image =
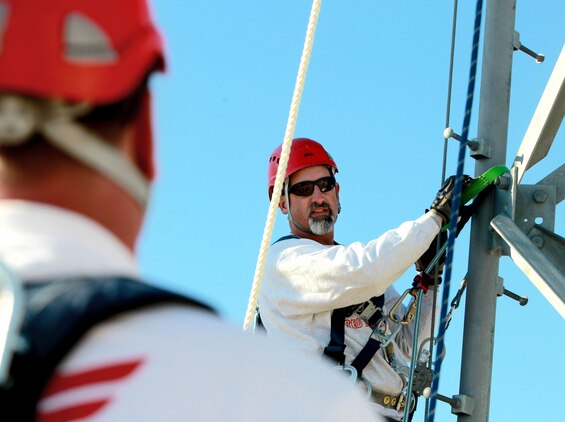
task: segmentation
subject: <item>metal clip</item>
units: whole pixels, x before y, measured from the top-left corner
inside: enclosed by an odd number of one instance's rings
[[[395,330],[388,335],[386,333],[387,327],[386,320],[390,318],[387,316],[380,319],[377,323],[371,335],[371,337],[379,341],[381,348],[388,346],[396,335],[401,331],[402,325],[398,324]]]
[[[414,300],[411,304],[402,321],[398,321],[395,312],[400,306],[404,299],[410,294],[414,299],[417,297],[417,289],[412,288],[405,291],[391,309],[389,313],[389,318],[394,322],[398,324],[406,325],[410,323],[414,316],[416,311],[416,301]]]
[[[355,383],[360,382],[358,383],[364,382],[367,394],[367,398],[371,397],[372,391],[372,387],[368,380],[362,377],[358,377],[358,372],[356,368],[350,365],[338,365],[334,367],[335,370],[347,372],[350,374],[348,378],[349,381]]]

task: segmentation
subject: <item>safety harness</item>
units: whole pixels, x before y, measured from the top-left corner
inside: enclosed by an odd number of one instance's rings
[[[373,297],[369,300],[363,303],[336,309],[332,311],[331,319],[330,338],[328,345],[324,349],[323,354],[331,360],[340,365],[344,365],[345,361],[345,320],[354,315],[364,321],[374,330],[379,322],[383,320],[383,308],[385,300],[384,294],[377,297]],[[355,368],[357,376],[361,378],[364,369],[381,347],[381,343],[377,338],[371,337],[353,361],[350,366]],[[296,235],[288,235],[280,238],[273,243],[273,245],[284,240],[297,239],[301,238]],[[256,326],[264,329],[259,312],[257,310],[256,322]],[[339,245],[336,241],[334,245]],[[384,327],[380,327],[380,332]]]
[[[213,312],[211,308],[193,299],[155,287],[133,279],[122,277],[77,278],[52,280],[32,283],[25,286],[25,317],[20,331],[21,345],[12,360],[8,381],[0,387],[0,407],[4,415],[9,415],[7,420],[34,421],[37,402],[57,366],[91,328],[117,315],[159,304],[178,304]]]
[[[362,320],[368,323],[371,328],[375,330],[376,324],[383,318],[384,294],[377,297],[373,297],[367,302],[333,310],[331,317],[330,340],[328,344],[324,349],[324,355],[340,365],[344,365],[345,361],[345,322],[346,318],[355,315]],[[364,369],[374,356],[381,346],[381,342],[377,339],[371,336],[365,345],[349,366],[355,368],[358,377],[360,378]]]
[[[417,325],[419,310],[419,296],[427,292],[431,282],[428,269],[415,277],[412,287],[405,292],[391,309],[388,315],[384,315],[383,310],[385,300],[384,295],[373,297],[366,302],[333,310],[331,316],[330,339],[328,344],[324,349],[324,355],[345,369],[351,372],[352,376],[366,383],[369,392],[377,402],[387,408],[394,408],[402,412],[406,405],[406,398],[411,397],[407,411],[408,420],[412,419],[416,406],[417,399],[422,393],[425,388],[430,386],[432,381],[431,370],[424,363],[416,361],[411,362],[409,374],[405,374],[408,389],[398,397],[372,392],[369,384],[362,376],[362,372],[381,347],[385,349],[387,362],[400,374],[400,368],[397,368],[392,342],[402,325],[410,323],[415,316]],[[503,166],[495,166],[477,178],[466,187],[462,195],[460,219],[455,233],[459,233],[489,193],[495,179],[509,169]],[[345,365],[345,320],[352,315],[356,315],[374,330],[362,349],[349,365]],[[408,295],[414,296],[414,300],[401,321],[394,312]],[[387,335],[387,318],[398,324],[398,329]],[[434,265],[445,250],[445,244],[438,251],[429,267]],[[301,239],[295,235],[287,235],[277,240],[272,244],[291,239]],[[256,326],[264,329],[257,307],[256,318]],[[465,206],[471,199],[475,199],[472,204]],[[418,344],[416,338],[414,344]],[[447,229],[443,226],[442,231]]]
[[[377,403],[385,408],[402,411],[407,401],[402,393],[398,396],[373,391],[368,381],[362,377],[363,371],[381,347],[385,350],[385,359],[391,367],[396,368],[397,364],[392,345],[392,341],[398,332],[398,330],[387,336],[387,318],[383,311],[385,300],[384,294],[370,298],[365,302],[333,310],[331,315],[330,338],[328,344],[324,349],[323,354],[342,369],[350,373],[352,381],[358,381],[365,384],[368,396],[372,402]],[[345,364],[345,333],[346,319],[353,316],[358,318],[369,325],[373,331],[366,343],[350,364]],[[266,330],[261,320],[259,309],[257,308],[255,324],[256,328]],[[295,235],[288,235],[278,239],[273,244],[286,240],[301,238]],[[416,407],[416,401],[412,400],[412,413]]]

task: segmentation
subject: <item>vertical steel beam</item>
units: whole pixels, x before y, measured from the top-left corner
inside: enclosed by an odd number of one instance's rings
[[[500,253],[492,253],[492,233],[488,226],[495,215],[495,199],[492,194],[483,204],[472,220],[463,344],[460,390],[460,394],[471,397],[474,401],[473,415],[459,415],[458,422],[487,422],[489,414],[496,308],[499,261]],[[513,46],[516,0],[488,0],[486,7],[485,25],[477,138],[491,141],[491,153],[489,158],[476,160],[475,175],[479,175],[493,166],[505,164],[506,154]]]

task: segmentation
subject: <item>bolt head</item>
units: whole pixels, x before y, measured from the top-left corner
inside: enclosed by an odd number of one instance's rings
[[[539,204],[544,203],[547,199],[547,194],[545,191],[541,190],[536,190],[533,195],[533,198],[535,202]]]
[[[542,248],[544,244],[544,241],[542,237],[540,236],[535,236],[531,238],[531,239],[535,246],[539,248]]]

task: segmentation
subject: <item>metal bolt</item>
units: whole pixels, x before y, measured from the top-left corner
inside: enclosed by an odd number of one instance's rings
[[[506,289],[503,289],[503,294],[517,301],[521,306],[525,306],[528,302],[528,298],[524,296],[520,296]]]
[[[462,141],[461,135],[455,133],[451,127],[447,127],[446,129],[445,127],[443,134],[445,139],[453,138],[454,139],[458,141]],[[478,149],[479,147],[479,142],[475,140],[468,140],[467,139],[466,144],[470,149],[474,151]]]
[[[528,48],[523,45],[521,45],[518,49],[531,57],[535,59],[536,63],[540,64],[544,61],[544,57],[545,58],[543,54],[538,54]]]
[[[536,203],[541,204],[545,202],[548,196],[546,192],[542,190],[536,190],[533,195],[533,198]]]
[[[479,142],[475,140],[469,140],[468,142],[467,140],[467,145],[471,150],[476,151],[479,147]]]
[[[494,182],[495,186],[502,190],[507,190],[511,187],[512,181],[510,177],[506,175],[502,175],[502,176],[497,177]]]
[[[542,237],[540,236],[535,236],[531,238],[531,240],[534,244],[536,246],[541,249],[544,245],[544,241]]]
[[[535,59],[536,63],[541,64],[544,60],[545,58],[543,54],[539,54],[535,52],[523,45],[520,41],[520,34],[516,31],[515,31],[513,39],[513,47],[514,51],[519,50],[525,53],[531,57]]]
[[[459,134],[455,133],[451,127],[446,127],[448,128],[444,129],[444,138],[447,139],[451,138],[455,139],[459,141],[461,140],[461,138]]]

